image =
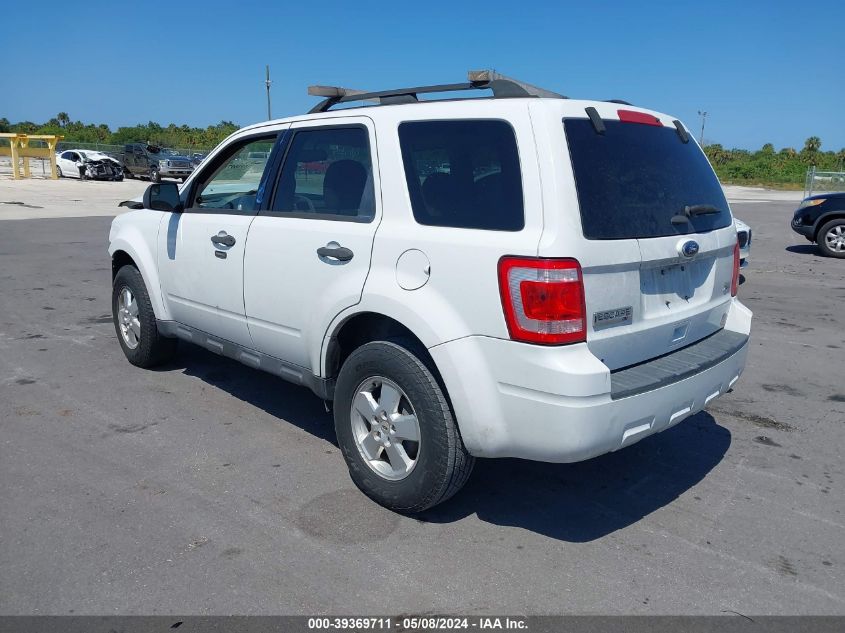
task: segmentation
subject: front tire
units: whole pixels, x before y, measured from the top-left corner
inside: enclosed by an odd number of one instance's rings
[[[114,279],[112,301],[113,320],[118,340],[127,359],[131,364],[144,368],[154,367],[170,360],[175,353],[178,340],[162,336],[158,331],[156,320],[148,293],[142,277],[138,269],[131,265],[124,265],[118,272]]]
[[[161,177],[158,168],[152,166],[149,177],[152,183],[157,183],[161,182]]]
[[[335,387],[334,415],[337,438],[354,483],[369,497],[386,508],[403,513],[421,512],[448,499],[462,488],[472,471],[474,459],[466,450],[447,399],[432,371],[411,350],[415,347],[408,341],[373,341],[356,349],[343,364]]]
[[[839,218],[830,221],[821,227],[818,234],[817,244],[824,255],[836,258],[845,258],[845,219]]]

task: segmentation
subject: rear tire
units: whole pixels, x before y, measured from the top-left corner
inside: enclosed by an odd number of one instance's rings
[[[838,218],[831,221],[822,226],[818,233],[817,244],[824,255],[836,258],[845,258],[845,218]]]
[[[170,360],[176,352],[178,343],[176,339],[164,337],[158,332],[156,320],[144,281],[138,269],[131,265],[124,265],[118,272],[114,279],[112,301],[113,320],[118,340],[127,359],[131,364],[144,368],[154,367]]]
[[[56,169],[57,178],[62,178],[63,176],[63,174],[61,169],[57,164]]]
[[[465,448],[448,401],[432,371],[411,350],[415,347],[409,340],[370,342],[353,351],[340,370],[334,396],[334,416],[337,439],[354,483],[365,494],[384,507],[402,513],[418,513],[443,502],[459,491],[467,481],[474,465],[474,459]]]

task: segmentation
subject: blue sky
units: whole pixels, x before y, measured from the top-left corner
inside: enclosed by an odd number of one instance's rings
[[[819,0],[805,4],[776,0],[637,2],[527,2],[490,0],[484,3],[434,0],[415,2],[319,1],[281,2],[225,1],[120,2],[43,0],[39,2],[10,2],[0,12],[6,26],[3,45],[5,64],[0,80],[0,115],[12,120],[44,121],[64,110],[74,119],[117,126],[154,121],[202,126],[229,119],[243,125],[265,119],[264,64],[271,64],[274,118],[304,112],[316,101],[306,95],[306,85],[316,83],[373,89],[464,80],[466,69],[491,68],[576,98],[619,98],[680,117],[699,135],[698,110],[708,110],[705,138],[729,147],[759,148],[765,142],[800,148],[808,135],[820,136],[825,150],[845,148],[845,72],[841,52],[845,22],[845,1]]]

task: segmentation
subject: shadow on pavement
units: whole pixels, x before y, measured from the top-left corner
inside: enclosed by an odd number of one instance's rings
[[[259,408],[284,422],[289,422],[309,433],[336,446],[333,416],[325,410],[323,402],[305,387],[296,386],[268,373],[248,367],[236,361],[217,355],[198,346],[180,342],[179,350],[172,362],[161,367],[162,372],[180,369],[187,375],[199,378],[205,382],[230,394],[234,397]]]
[[[420,520],[435,523],[451,523],[472,514],[492,524],[518,527],[564,541],[589,542],[628,526],[673,501],[700,481],[721,461],[731,443],[731,434],[708,413],[702,412],[666,431],[650,437],[624,450],[576,464],[551,464],[512,459],[479,459],[467,486],[449,501],[415,517]],[[295,386],[267,373],[253,369],[190,344],[182,344],[175,360],[162,370],[178,369],[261,409],[284,422],[288,422],[321,439],[336,445],[332,415],[325,411],[322,401],[305,388]]]
[[[731,432],[718,424],[709,413],[702,412],[672,428],[620,451],[575,464],[551,464],[509,459],[479,460],[467,486],[456,497],[418,517],[431,523],[449,523],[475,513],[483,521],[498,525],[518,527],[560,540],[572,542],[590,542],[632,524],[673,501],[700,481],[721,461],[731,442]]]
[[[803,244],[799,245],[795,245],[787,246],[785,250],[789,252],[798,254],[807,255],[814,255],[818,257],[822,257],[821,252],[815,244]]]

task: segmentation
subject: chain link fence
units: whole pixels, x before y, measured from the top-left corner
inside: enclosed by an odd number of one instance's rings
[[[805,178],[804,197],[812,196],[815,193],[827,193],[839,191],[845,191],[845,171],[817,171],[814,165],[807,170]]]

